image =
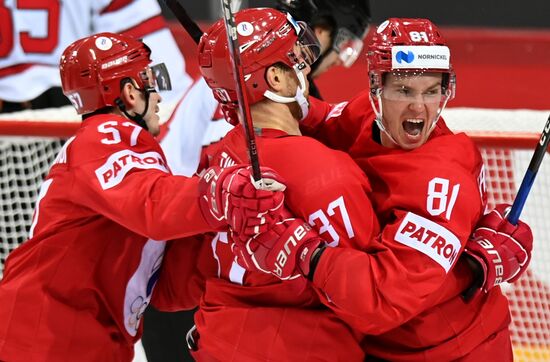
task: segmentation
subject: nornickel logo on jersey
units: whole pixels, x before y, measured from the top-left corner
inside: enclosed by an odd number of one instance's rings
[[[434,222],[419,215],[409,212],[401,223],[395,236],[395,240],[414,249],[418,250],[432,259],[444,268],[447,273],[450,270],[456,259],[461,248],[461,244],[458,238],[450,231],[444,227]]]
[[[159,153],[155,152],[138,153],[128,150],[121,150],[111,155],[106,162],[95,171],[96,176],[101,186],[104,190],[109,189],[121,183],[127,173],[131,170],[136,168],[141,169],[156,169],[167,173],[169,172],[166,163]]]

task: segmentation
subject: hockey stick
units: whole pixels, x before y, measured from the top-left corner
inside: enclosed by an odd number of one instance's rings
[[[231,0],[220,0],[221,2],[224,21],[227,36],[229,53],[231,57],[233,71],[234,75],[239,106],[239,115],[244,127],[246,136],[250,162],[251,162],[254,184],[257,189],[274,190],[274,184],[270,183],[268,179],[264,180],[261,177],[258,152],[255,140],[255,136],[250,111],[247,93],[244,91],[245,87],[243,69],[240,56],[240,49],[238,41],[237,29],[235,23],[235,18],[231,8]]]
[[[510,211],[507,216],[507,220],[513,225],[517,225],[519,218],[538,171],[549,144],[550,140],[550,115],[541,134],[541,135],[530,162]]]
[[[163,1],[176,17],[180,23],[195,42],[197,44],[198,44],[203,33],[199,26],[193,21],[187,13],[185,9],[178,0],[163,0]]]
[[[242,68],[240,61],[240,53],[236,59],[234,49],[238,49],[238,43],[236,37],[236,29],[231,8],[231,4],[227,0],[227,7],[223,0],[222,1],[222,6],[228,39],[229,48],[233,61],[233,67],[236,67],[235,58],[238,62],[238,69],[233,71],[236,79],[237,91],[239,102],[239,109],[245,130],[247,141],[249,156],[251,162],[255,188],[260,189],[274,191],[283,191],[285,186],[274,180],[266,178],[262,179],[259,165],[257,149],[254,136],[254,132],[251,120],[250,112],[246,96],[242,91],[244,87],[244,80]],[[163,0],[174,14],[180,23],[197,44],[204,33],[196,23],[192,20],[179,0]],[[228,35],[232,32],[235,36],[236,47],[233,43],[232,38]],[[230,28],[228,28],[228,17],[229,19]],[[234,29],[232,31],[227,29]]]

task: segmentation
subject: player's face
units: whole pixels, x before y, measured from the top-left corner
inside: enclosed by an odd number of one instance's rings
[[[391,135],[399,147],[406,149],[415,149],[426,142],[431,131],[431,125],[435,121],[442,98],[441,84],[442,80],[442,73],[427,73],[420,75],[402,75],[390,73],[386,75],[381,96],[382,100],[382,106],[383,122],[386,129]],[[382,145],[389,147],[397,146],[382,132]]]
[[[317,62],[321,62],[316,66],[311,78],[315,78],[322,74],[334,66],[342,64],[337,52],[333,49],[329,49],[332,44],[332,35],[330,30],[320,27],[315,27],[314,32],[319,42],[320,46],[320,53],[325,54],[322,58],[317,60]]]
[[[158,115],[159,109],[158,105],[162,99],[160,95],[156,92],[151,92],[149,95],[149,103],[147,111],[144,117],[143,117],[147,125],[149,131],[153,136],[157,136],[160,132],[160,120]],[[145,96],[143,93],[143,101],[142,110],[145,106]]]
[[[162,99],[160,95],[156,92],[156,82],[152,72],[151,68],[146,68],[143,75],[142,80],[145,88],[150,90],[149,97],[149,101],[147,111],[143,118],[147,125],[149,132],[155,136],[159,134],[160,130],[159,115],[158,117],[159,108],[158,103],[160,103]],[[137,105],[140,114],[142,113],[145,107],[146,103],[145,97],[145,93],[141,91],[141,95],[139,99],[139,105]]]
[[[308,98],[309,92],[309,84],[307,76],[311,71],[310,63],[312,58],[307,52],[307,48],[302,47],[298,44],[294,44],[294,53],[298,62],[299,63],[303,64],[303,69],[300,70],[304,76],[305,84],[304,96]],[[287,87],[285,96],[293,97],[296,93],[297,89],[300,85],[300,83],[296,74],[293,70],[289,72],[286,72],[289,78],[287,81]]]
[[[335,66],[341,65],[342,62],[339,56],[338,52],[332,49],[324,56],[320,60],[319,58],[318,63],[320,61],[312,75],[312,78],[316,78],[330,69]]]

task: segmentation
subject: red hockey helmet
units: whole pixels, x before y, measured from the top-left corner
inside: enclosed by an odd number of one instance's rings
[[[318,58],[320,51],[319,44],[314,34],[304,22],[294,20],[291,16],[274,9],[266,8],[253,8],[240,11],[235,14],[235,20],[240,48],[240,53],[247,94],[250,106],[263,99],[269,87],[265,79],[265,72],[268,67],[277,63],[282,63],[292,68],[300,65],[305,61],[310,65]],[[225,27],[223,19],[215,23],[202,37],[199,44],[199,60],[200,70],[207,83],[214,93],[216,99],[222,104],[237,103],[236,87],[228,47]],[[297,48],[301,53],[301,58],[296,56]]]
[[[429,19],[391,18],[379,25],[368,48],[367,56],[371,90],[374,94],[382,88],[383,74],[390,72],[421,74],[427,72],[439,72],[444,74],[442,82],[443,93],[449,101],[455,94],[455,75],[450,60],[450,51],[436,26]]]
[[[132,78],[140,89],[150,89],[156,85],[156,78],[163,81],[158,83],[162,89],[169,89],[170,85],[169,77],[163,64],[155,69],[149,69],[151,51],[144,43],[128,36],[110,33],[100,33],[76,41],[67,47],[61,56],[60,65],[60,70],[63,92],[71,101],[79,114],[86,114],[107,106],[113,106],[120,93],[121,79]]]

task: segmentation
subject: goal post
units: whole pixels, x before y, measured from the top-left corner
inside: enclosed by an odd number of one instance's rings
[[[0,279],[5,259],[9,252],[26,239],[32,216],[32,210],[41,183],[64,140],[74,134],[80,123],[79,118],[71,107],[45,111],[29,111],[0,115],[0,207],[2,211],[0,219]],[[509,299],[512,318],[511,331],[516,361],[550,361],[550,159],[542,162],[538,176],[532,188],[521,217],[531,226],[534,236],[533,258],[526,274],[514,284],[503,284],[502,289]],[[499,203],[512,203],[524,175],[549,112],[545,111],[476,109],[466,108],[447,108],[442,115],[451,129],[466,132],[478,145],[484,160],[490,208]],[[169,108],[160,118],[168,119]]]

